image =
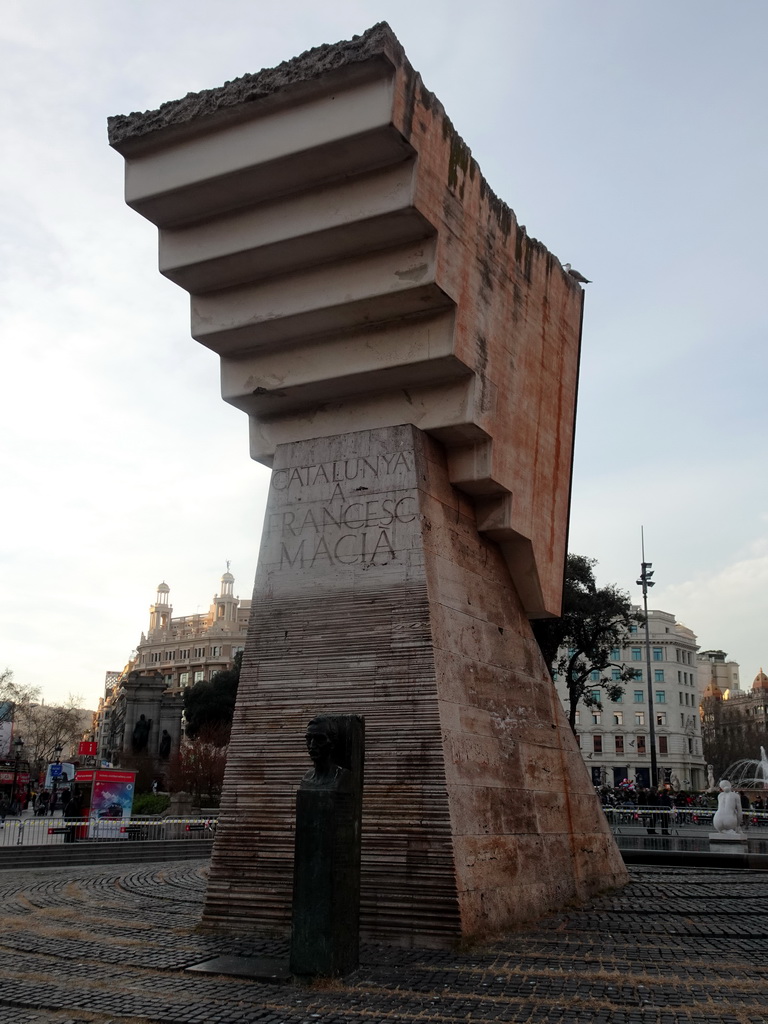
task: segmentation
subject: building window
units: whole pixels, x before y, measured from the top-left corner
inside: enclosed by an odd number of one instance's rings
[[[613,681],[617,681],[621,679],[621,670],[617,668],[613,668],[611,672],[611,677]]]
[[[638,682],[642,682],[643,678],[643,674],[642,669],[633,669],[632,672],[632,678]]]
[[[630,627],[630,632],[631,634],[635,634],[638,632],[638,628],[636,624],[632,624]]]
[[[195,658],[203,658],[205,655],[205,647],[197,647],[194,654]]]
[[[668,754],[668,741],[666,736],[661,736],[658,738],[659,746],[659,754]]]
[[[595,735],[593,738],[593,747],[594,753],[602,753],[603,750],[602,745],[602,735]]]
[[[578,709],[575,713],[575,724],[578,725],[580,724],[581,716],[580,712]]]
[[[685,724],[685,717],[684,713],[680,713],[681,724],[681,728],[684,728]]]
[[[619,648],[613,648],[611,651],[611,661],[617,661],[621,660],[621,654]]]
[[[165,660],[168,661],[172,661],[174,658],[174,653],[173,651],[169,651],[165,653]]]
[[[618,694],[614,699],[615,704],[616,703],[623,703],[623,694]]]
[[[618,711],[613,713],[614,721],[614,725],[620,726],[623,725],[623,711]]]
[[[222,646],[215,646],[211,648],[211,657],[220,657],[222,652]]]
[[[601,695],[601,691],[598,689],[594,689],[590,691],[590,696],[592,700],[596,702],[600,702]]]
[[[580,734],[576,734],[576,738],[577,746],[581,748],[581,738]]]
[[[656,726],[666,726],[667,722],[667,717],[666,712],[656,712]]]
[[[663,661],[663,649],[659,647],[654,647],[652,650],[652,659],[655,661]]]
[[[666,691],[662,690],[655,690],[655,702],[658,704],[666,704]]]
[[[644,699],[644,692],[641,690],[633,690],[633,699],[634,703],[643,703]]]
[[[202,682],[204,679],[204,671],[194,671],[194,683]]]
[[[688,738],[688,753],[693,755],[694,751],[694,742],[692,738]]]
[[[179,660],[188,660],[190,656],[190,649],[179,650]]]
[[[592,716],[592,722],[595,726],[601,724],[601,712],[597,711],[593,711]]]
[[[679,694],[679,703],[682,704],[684,703],[684,695],[682,691],[680,691]]]
[[[181,687],[188,685],[189,681],[189,672],[181,672],[179,678],[179,682]]]
[[[589,677],[591,681],[596,682],[600,680],[600,674],[599,670],[592,670]]]
[[[642,649],[639,647],[631,647],[631,661],[642,661]]]
[[[638,754],[646,754],[646,737],[643,735],[638,735],[636,738],[636,747]]]
[[[645,722],[645,712],[635,712],[634,717],[636,726],[644,726]]]
[[[654,681],[658,683],[659,682],[665,682],[664,669],[655,669],[654,672]]]
[[[618,754],[624,754],[624,737],[621,735],[615,735],[615,752]]]

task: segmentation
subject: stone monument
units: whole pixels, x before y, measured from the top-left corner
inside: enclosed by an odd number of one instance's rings
[[[559,614],[566,548],[583,293],[580,286],[491,190],[439,101],[423,84],[388,26],[381,24],[348,42],[317,48],[281,65],[143,113],[110,118],[110,142],[126,160],[126,201],[160,228],[160,271],[191,293],[192,335],[220,355],[223,397],[249,414],[251,457],[272,467],[271,486],[204,915],[208,926],[287,936],[291,927],[293,793],[303,754],[293,741],[319,706],[332,713],[353,708],[366,718],[366,772],[361,892],[361,934],[369,939],[444,946],[468,936],[488,935],[625,881],[626,873],[531,630],[529,619]]]

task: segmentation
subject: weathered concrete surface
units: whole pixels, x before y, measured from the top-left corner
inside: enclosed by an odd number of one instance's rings
[[[248,638],[205,911],[206,923],[284,935],[290,920],[294,793],[306,762],[303,734],[307,719],[317,712],[363,714],[366,722],[366,778],[363,809],[362,936],[401,943],[447,945],[463,936],[491,934],[624,880],[624,869],[497,545],[477,534],[473,505],[450,485],[443,448],[410,425],[280,446],[276,454]]]
[[[526,612],[532,617],[559,613],[566,540],[582,302],[582,289],[493,193],[434,95],[425,88],[388,26],[382,24],[350,42],[317,48],[279,66],[147,112],[110,119],[110,141],[126,158],[126,201],[160,228],[161,271],[192,294],[192,335],[221,355],[223,396],[250,415],[252,457],[271,465],[277,444],[371,427],[414,423],[447,446],[451,483],[477,500],[479,528],[500,544]]]
[[[582,304],[582,289],[491,191],[435,96],[425,88],[388,27],[381,24],[354,41],[311,51],[282,66],[144,114],[111,120],[111,143],[125,156],[127,202],[160,228],[160,270],[191,293],[192,335],[221,355],[223,397],[249,414],[252,456],[274,469],[205,913],[207,924],[285,935],[290,921],[293,795],[302,773],[304,725],[316,712],[364,714],[367,737],[362,883],[362,935],[399,943],[448,945],[463,937],[493,933],[624,880],[624,870],[527,621],[559,612],[566,545]]]

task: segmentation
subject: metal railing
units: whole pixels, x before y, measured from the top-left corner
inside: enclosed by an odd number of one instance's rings
[[[119,841],[213,839],[216,831],[217,819],[209,817],[187,818],[157,818],[133,817],[129,819],[87,818],[66,819],[59,816],[36,816],[17,818],[8,817],[0,823],[0,847],[25,846],[51,846],[65,843],[82,842],[94,843]]]
[[[713,820],[716,809],[692,807],[674,808],[623,805],[614,807],[607,806],[603,807],[608,822],[615,834],[628,833],[635,829],[656,828],[678,834],[683,830],[692,831],[711,831],[713,827]],[[744,810],[742,813],[741,826],[742,831],[768,833],[768,811]]]

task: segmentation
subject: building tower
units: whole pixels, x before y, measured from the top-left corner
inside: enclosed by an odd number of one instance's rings
[[[154,604],[150,606],[150,615],[149,636],[159,631],[163,631],[167,630],[170,624],[172,615],[172,607],[169,603],[169,596],[170,588],[164,581],[158,585],[156,595],[156,600]]]
[[[221,578],[220,593],[213,598],[214,610],[214,624],[230,626],[236,624],[239,601],[233,594],[234,577],[229,571],[229,562],[227,562],[227,569]]]

